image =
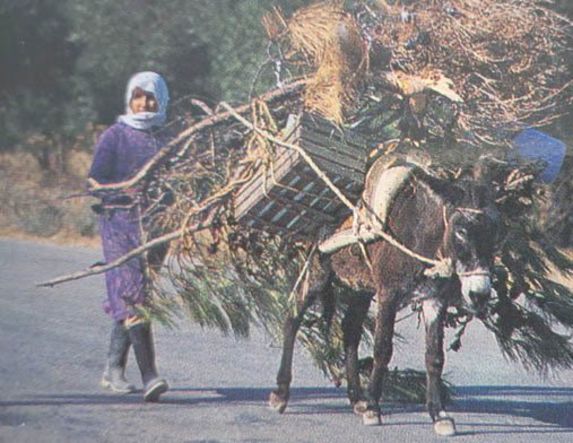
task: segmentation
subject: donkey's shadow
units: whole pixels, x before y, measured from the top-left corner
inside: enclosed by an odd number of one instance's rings
[[[568,428],[573,428],[573,388],[530,386],[465,386],[456,388],[454,398],[450,408],[452,412],[499,414],[520,417],[531,418],[541,422]]]
[[[550,425],[573,429],[573,388],[533,386],[462,386],[454,389],[453,399],[449,407],[453,414],[460,413],[476,414],[483,413],[528,418]],[[308,412],[313,414],[320,413],[350,413],[350,408],[347,404],[334,406],[333,401],[337,398],[346,398],[343,390],[332,388],[293,388],[293,406],[298,402],[321,399],[326,403],[315,402],[305,405],[301,411],[293,412],[298,414]],[[221,395],[217,401],[244,402],[265,402],[270,391],[266,389],[233,388],[227,389],[222,388],[215,390]],[[425,411],[424,405],[416,404],[392,403],[382,405],[383,411],[387,414],[393,414]]]

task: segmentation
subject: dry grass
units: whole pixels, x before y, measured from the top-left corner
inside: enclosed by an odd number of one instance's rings
[[[375,8],[364,1],[352,14],[344,11],[340,2],[320,2],[299,10],[288,19],[275,11],[265,19],[269,36],[285,47],[285,61],[301,67],[311,79],[306,91],[305,102],[308,109],[316,111],[339,124],[364,102],[365,97],[358,93],[361,80],[372,83],[384,72],[396,72],[413,76],[438,72],[453,82],[451,90],[463,99],[457,121],[456,138],[475,146],[500,146],[524,127],[547,125],[560,116],[571,102],[573,85],[566,61],[572,24],[547,7],[547,2],[539,0],[420,0],[406,3],[378,1]],[[383,89],[376,92],[381,97],[395,92]],[[408,97],[408,90],[400,92]]]
[[[287,21],[277,8],[262,20],[271,39],[279,39],[284,36],[288,36],[289,48],[287,52],[299,60],[293,62],[313,66],[314,71],[307,84],[304,96],[304,102],[307,110],[316,112],[339,124],[345,120],[345,115],[353,106],[357,88],[364,76],[368,63],[368,54],[357,23],[349,14],[345,12],[340,1],[320,2],[299,10]]]
[[[0,236],[38,241],[47,241],[60,244],[91,246],[95,245],[96,219],[88,206],[93,202],[91,198],[77,198],[67,199],[65,196],[82,192],[82,184],[91,160],[91,154],[79,151],[71,151],[66,158],[66,169],[72,173],[58,176],[42,169],[33,154],[23,152],[3,153],[0,157],[0,203],[3,209],[0,215]]]

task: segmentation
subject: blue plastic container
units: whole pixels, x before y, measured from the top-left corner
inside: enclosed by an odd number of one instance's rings
[[[539,177],[544,183],[552,183],[557,177],[562,167],[566,152],[566,147],[565,143],[538,130],[532,129],[526,129],[514,138],[512,143],[518,157],[523,160],[528,161],[542,161],[547,165]]]

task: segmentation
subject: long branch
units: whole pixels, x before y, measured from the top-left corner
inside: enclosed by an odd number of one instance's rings
[[[139,172],[130,179],[122,182],[107,184],[95,184],[90,187],[90,191],[113,191],[128,188],[133,186],[141,180],[165,158],[171,154],[173,150],[183,141],[187,139],[194,134],[232,118],[232,114],[228,112],[223,112],[205,118],[183,131],[175,138],[166,145],[139,170]],[[300,89],[306,84],[306,80],[302,79],[287,85],[282,88],[276,89],[260,96],[259,99],[268,102],[295,92]],[[236,112],[243,113],[249,112],[251,108],[251,104],[246,104],[237,108]]]
[[[41,287],[52,287],[59,284],[103,273],[119,266],[123,264],[129,260],[142,254],[148,250],[155,247],[172,241],[186,234],[197,232],[201,230],[209,228],[212,224],[213,217],[216,212],[216,209],[209,212],[206,218],[203,222],[199,222],[189,227],[183,226],[179,229],[152,240],[132,250],[110,263],[103,265],[99,265],[93,266],[87,269],[70,274],[65,275],[43,282],[37,283],[36,286]]]
[[[105,272],[121,265],[131,259],[154,247],[171,241],[181,236],[183,232],[183,228],[178,230],[157,238],[137,248],[133,249],[128,253],[124,255],[112,262],[104,265],[96,265],[84,270],[62,276],[43,282],[37,283],[36,286],[41,287],[52,287],[58,284],[79,279],[90,276],[99,274]]]

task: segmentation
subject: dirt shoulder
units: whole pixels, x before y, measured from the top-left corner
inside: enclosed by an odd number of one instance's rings
[[[96,249],[100,247],[100,242],[99,237],[84,237],[61,232],[50,237],[42,237],[33,235],[11,227],[0,227],[0,239],[7,239],[24,240],[40,244],[48,245],[53,244],[63,246],[86,247],[84,248]]]

